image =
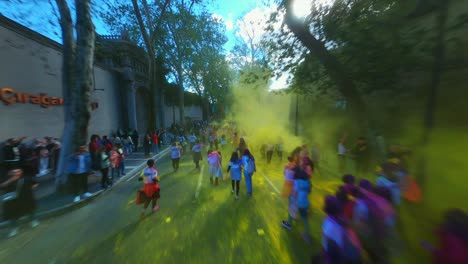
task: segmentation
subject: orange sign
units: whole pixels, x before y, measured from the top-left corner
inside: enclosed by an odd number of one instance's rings
[[[41,107],[46,108],[53,106],[64,105],[64,99],[56,97],[51,97],[44,93],[40,93],[39,95],[35,95],[27,93],[23,93],[17,92],[10,88],[0,88],[0,99],[7,105],[11,105],[17,103],[24,103],[22,104],[28,103],[40,105]]]

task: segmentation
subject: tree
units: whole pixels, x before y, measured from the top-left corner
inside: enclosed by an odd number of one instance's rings
[[[106,9],[99,14],[108,25],[109,25],[113,32],[120,32],[124,31],[129,33],[131,39],[136,43],[144,47],[147,52],[148,68],[148,83],[150,94],[150,106],[148,118],[148,129],[153,130],[159,125],[160,127],[164,126],[164,111],[162,86],[164,85],[157,76],[158,67],[162,66],[155,61],[160,52],[158,48],[159,43],[162,39],[161,26],[165,18],[164,16],[171,1],[167,0],[149,3],[145,0],[138,1],[132,0],[130,5],[127,1],[107,2]]]
[[[193,49],[189,60],[184,61],[185,76],[187,80],[187,85],[195,90],[200,97],[204,112],[204,119],[208,119],[209,107],[209,103],[218,105],[214,108],[224,107],[229,90],[231,77],[229,67],[225,59],[223,45],[228,41],[224,33],[224,25],[217,19],[202,11],[196,18],[192,27],[193,32],[192,45]]]
[[[149,6],[146,0],[142,0],[146,18],[146,29],[138,4],[136,0],[132,0],[132,4],[146,48],[148,56],[149,68],[148,70],[149,74],[149,85],[151,94],[150,105],[150,121],[149,126],[150,130],[154,130],[155,128],[154,124],[159,122],[159,126],[162,127],[163,125],[162,119],[164,115],[164,109],[162,101],[162,86],[157,84],[157,71],[156,56],[155,52],[158,38],[155,36],[159,30],[163,19],[163,16],[171,0],[165,0],[163,4],[160,8],[160,14],[156,25],[153,25],[153,19],[152,19]],[[160,118],[154,113],[157,108],[160,114]],[[155,100],[157,106],[155,109],[154,105]]]
[[[66,0],[56,0],[56,4],[58,8],[60,16],[60,24],[62,32],[63,46],[63,67],[62,65],[63,78],[64,118],[65,123],[62,140],[62,144],[56,178],[56,181],[59,187],[64,185],[67,180],[67,176],[65,172],[65,167],[67,163],[67,157],[79,146],[86,145],[88,138],[88,128],[91,111],[90,96],[93,85],[94,54],[95,36],[94,26],[91,17],[90,0],[75,0],[76,16],[76,23],[74,27],[69,7]],[[76,40],[73,36],[76,31]]]
[[[350,104],[354,113],[361,117],[366,116],[366,107],[359,93],[355,84],[340,61],[334,56],[330,52],[326,47],[324,42],[321,41],[313,35],[309,26],[295,17],[292,10],[292,5],[293,1],[289,0],[285,0],[282,5],[285,9],[285,22],[294,35],[311,53],[313,53],[322,64],[330,77],[336,84],[338,89]],[[360,120],[365,120],[365,118],[360,118]]]

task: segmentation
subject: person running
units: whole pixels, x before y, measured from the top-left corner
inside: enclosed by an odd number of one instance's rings
[[[196,143],[197,145],[197,141],[199,144],[199,141],[197,139],[196,135],[192,132],[189,136],[188,139],[190,143],[190,148],[192,149],[195,145]]]
[[[221,160],[221,155],[216,151],[214,151],[210,149],[208,152],[207,159],[209,165],[209,169],[210,183],[213,184],[213,176],[215,179],[214,183],[217,187],[218,183],[218,179],[222,177]]]
[[[310,204],[308,199],[311,189],[310,177],[308,173],[305,169],[307,165],[303,163],[306,162],[306,158],[302,158],[299,165],[294,170],[294,184],[291,198],[296,202],[297,209],[300,216],[303,221],[304,227],[303,239],[308,243],[312,242],[311,241],[308,219],[308,211]],[[292,228],[292,219],[290,214],[288,221],[282,223],[286,229],[291,230]]]
[[[33,191],[38,185],[34,180],[32,176],[23,175],[23,170],[19,169],[14,169],[7,172],[10,179],[0,184],[0,188],[5,190],[8,193],[15,192],[16,197],[8,199],[2,196],[3,208],[3,216],[5,220],[10,220],[13,227],[8,236],[12,237],[18,234],[19,227],[18,221],[20,217],[28,215],[31,222],[31,227],[36,227],[40,223],[36,220],[35,213],[37,207]]]
[[[252,195],[252,177],[253,175],[256,171],[256,165],[254,156],[252,155],[250,151],[246,148],[243,153],[242,160],[244,171],[244,176],[246,184],[247,193],[250,198]],[[243,141],[242,137],[240,141]],[[244,143],[245,145],[245,140]]]
[[[235,199],[238,200],[238,197],[239,193],[241,176],[242,172],[241,173],[242,167],[242,161],[239,157],[237,152],[233,152],[231,156],[231,158],[229,162],[227,171],[228,173],[230,172],[232,186],[232,190],[231,193],[236,193]]]
[[[282,193],[282,197],[286,198],[290,198],[289,197],[292,191],[294,182],[294,169],[296,166],[297,159],[296,161],[293,156],[289,157],[288,158],[288,162],[285,166],[283,171],[285,180],[284,183]]]
[[[151,159],[147,161],[147,167],[144,171],[143,176],[139,180],[144,180],[144,185],[142,190],[145,196],[144,199],[144,205],[140,216],[143,217],[145,216],[147,208],[150,202],[152,202],[152,212],[156,212],[159,208],[159,205],[157,205],[157,201],[160,197],[160,188],[158,183],[159,181],[158,175],[158,171],[154,167],[155,161]]]
[[[199,169],[199,163],[202,159],[201,151],[203,146],[200,142],[201,141],[197,139],[195,143],[192,148],[193,156],[193,160],[195,164],[197,169]]]
[[[325,202],[324,209],[326,216],[322,224],[322,241],[323,257],[322,259],[324,263],[346,263],[355,264],[362,263],[362,247],[358,237],[342,217],[343,209],[340,202],[336,197],[330,195],[325,197]]]
[[[180,159],[181,155],[181,151],[182,147],[175,142],[172,145],[171,149],[171,153],[172,165],[175,172],[178,170],[179,166]]]

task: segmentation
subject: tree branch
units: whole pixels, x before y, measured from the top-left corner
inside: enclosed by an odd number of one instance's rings
[[[163,21],[164,14],[166,13],[167,8],[169,5],[171,1],[172,0],[166,0],[164,4],[162,10],[161,8],[161,12],[158,23],[157,24],[153,31],[151,32],[150,37],[152,42],[155,42],[155,37],[157,32],[161,26]]]
[[[285,21],[289,28],[305,47],[317,57],[327,71],[330,77],[336,84],[339,91],[350,103],[351,108],[360,116],[365,116],[366,114],[365,105],[354,83],[342,65],[326,48],[323,42],[319,41],[310,31],[308,27],[295,18],[292,11],[292,0],[285,0],[283,4],[286,8]]]

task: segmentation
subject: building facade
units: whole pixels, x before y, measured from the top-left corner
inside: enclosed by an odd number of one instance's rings
[[[3,61],[0,65],[0,142],[10,137],[25,136],[31,138],[49,136],[61,138],[64,124],[64,117],[62,93],[62,45],[7,18],[0,15],[0,57]],[[96,57],[94,71],[94,87],[92,91],[92,113],[89,126],[89,134],[108,135],[119,128],[136,129],[142,133],[146,132],[148,125],[149,92],[146,54],[144,50],[129,41],[123,36],[96,36]],[[188,107],[185,111],[187,116],[197,119],[202,116],[200,106]],[[174,120],[178,122],[178,108],[176,118],[172,118],[172,107],[166,107],[165,127],[170,126]]]

